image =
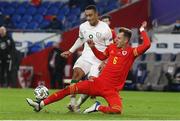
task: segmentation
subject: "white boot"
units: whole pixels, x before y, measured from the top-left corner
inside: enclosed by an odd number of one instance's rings
[[[26,99],[27,103],[34,108],[34,111],[39,112],[42,108],[42,106],[40,106],[40,102],[36,101],[31,100],[33,99],[27,98]]]
[[[86,113],[84,114],[89,113],[90,113],[98,111],[99,105],[100,107],[100,102],[96,101],[97,102],[90,107],[86,109],[83,113]]]

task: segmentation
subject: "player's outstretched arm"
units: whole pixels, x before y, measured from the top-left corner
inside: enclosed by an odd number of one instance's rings
[[[134,50],[134,55],[137,56],[143,54],[146,50],[150,48],[151,44],[150,40],[146,32],[145,31],[146,25],[147,27],[147,22],[145,22],[147,21],[143,22],[141,27],[140,28],[140,32],[143,39],[143,43],[136,48]]]
[[[89,46],[93,52],[96,57],[100,60],[104,60],[108,58],[104,53],[100,51],[95,47],[95,43],[91,40],[88,40],[87,42]]]
[[[79,37],[74,44],[69,50],[62,53],[61,54],[62,57],[67,58],[73,53],[80,47],[82,46],[84,42],[83,42]]]

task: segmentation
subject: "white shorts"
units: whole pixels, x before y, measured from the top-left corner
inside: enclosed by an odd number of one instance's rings
[[[77,61],[75,63],[73,69],[77,67],[81,68],[83,70],[86,76],[87,74],[89,78],[91,76],[98,77],[99,73],[99,69],[98,68],[100,64],[101,63],[97,62],[91,63],[84,59],[85,58],[79,57]]]

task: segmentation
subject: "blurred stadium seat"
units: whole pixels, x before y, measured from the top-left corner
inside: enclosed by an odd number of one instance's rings
[[[31,54],[34,53],[38,52],[43,49],[42,47],[42,43],[36,42],[38,43],[33,43],[30,48],[30,52]]]
[[[28,24],[29,23],[23,22],[21,22],[15,26],[19,29],[26,29],[26,28]]]
[[[45,44],[45,48],[47,48],[53,46],[54,41],[53,43],[53,41],[50,41]]]
[[[26,28],[28,29],[32,29],[33,30],[38,29],[38,25],[40,25],[36,22],[32,22],[28,24]]]
[[[26,8],[26,13],[24,13],[28,15],[32,15],[36,14],[36,9],[37,11],[36,7],[32,6],[28,6],[30,7]]]
[[[47,11],[47,8],[43,7],[45,6],[40,6],[37,10],[37,12],[36,13],[41,15],[45,15]]]
[[[50,23],[49,21],[45,20],[44,20],[40,23],[39,27],[40,25],[40,29],[41,27],[42,29],[47,27]]]
[[[47,10],[46,14],[49,15],[57,15],[59,8],[57,7],[51,7]]]
[[[21,16],[18,14],[14,14],[12,17],[13,24],[14,23],[19,22],[21,20]]]
[[[4,9],[3,13],[6,15],[13,15],[15,11],[16,10],[12,7],[6,7],[8,8]]]
[[[40,14],[35,14],[37,15],[33,16],[32,21],[39,23],[41,23],[43,20],[43,16]]]
[[[30,23],[32,19],[32,16],[30,15],[25,14],[24,17],[23,15],[20,21],[21,22],[25,22]]]
[[[48,22],[43,21],[42,19],[44,19],[43,16],[51,15],[53,16],[57,16],[58,20],[61,21],[65,20],[66,18],[68,19],[66,23],[65,24],[66,30],[69,28],[76,26],[80,24],[80,15],[82,11],[81,10],[81,6],[72,7],[69,7],[67,2],[56,1],[54,2],[48,1],[44,1],[38,6],[33,6],[29,1],[25,1],[21,2],[15,1],[10,2],[8,1],[0,1],[1,12],[6,15],[8,15],[12,16],[12,20],[15,27],[19,28],[25,28],[21,26],[19,27],[19,23],[17,22],[28,22],[26,23],[35,22],[40,23],[40,26],[34,25],[29,25],[28,24],[27,29],[33,28],[34,30],[35,28],[39,29],[41,28],[42,29]],[[118,4],[119,6],[118,0],[114,0],[112,1],[108,0],[102,1],[104,0],[100,0],[96,3],[100,14],[107,12],[108,12],[119,7]],[[72,20],[74,20],[73,23],[72,22],[71,24]]]
[[[15,14],[17,14],[21,15],[25,14],[26,10],[25,6],[23,6],[22,4],[16,9]]]

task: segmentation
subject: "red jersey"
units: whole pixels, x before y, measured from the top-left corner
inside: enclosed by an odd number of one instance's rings
[[[132,48],[132,47],[128,45],[125,49],[119,48],[114,44],[109,45],[103,53],[99,51],[95,48],[92,48],[93,51],[96,56],[101,60],[108,58],[107,64],[106,65],[97,79],[97,80],[111,88],[111,87],[116,89],[121,90],[123,87],[129,71],[136,57],[141,54],[145,52],[150,46],[150,41],[148,37],[146,32],[141,32],[144,42],[139,46],[135,48]]]
[[[116,33],[114,29],[111,29],[112,37],[113,41],[114,41],[116,37]]]

